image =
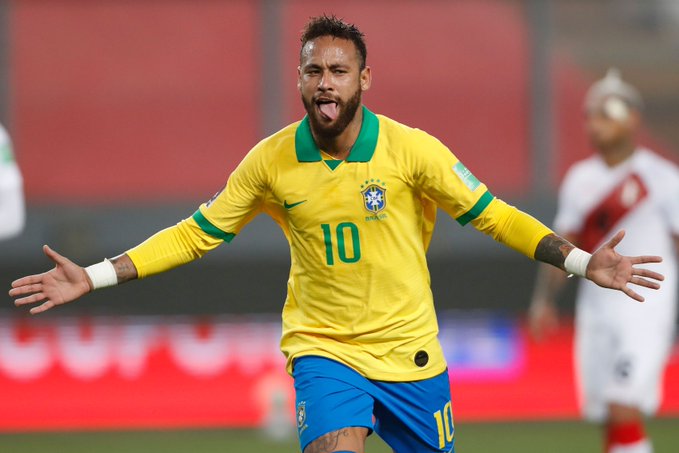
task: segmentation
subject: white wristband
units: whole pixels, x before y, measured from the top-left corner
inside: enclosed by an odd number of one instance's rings
[[[108,259],[104,259],[104,261],[87,267],[84,269],[92,282],[94,290],[107,287],[118,285],[117,273],[112,263]]]
[[[591,258],[591,254],[582,250],[578,248],[574,248],[570,252],[565,259],[564,264],[564,269],[570,274],[576,275],[582,277],[586,277],[586,272],[587,266]]]

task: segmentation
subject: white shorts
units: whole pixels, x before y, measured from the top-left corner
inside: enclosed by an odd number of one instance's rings
[[[674,301],[647,300],[643,305],[632,300],[614,300],[604,297],[609,300],[580,300],[577,307],[575,345],[575,364],[581,409],[585,418],[595,421],[604,421],[607,417],[609,404],[614,403],[638,408],[647,415],[653,415],[657,410],[662,398],[662,376],[674,341],[675,313]]]

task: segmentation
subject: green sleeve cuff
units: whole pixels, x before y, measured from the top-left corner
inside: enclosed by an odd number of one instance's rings
[[[228,243],[235,237],[235,233],[228,233],[221,230],[215,226],[198,210],[192,215],[192,219],[196,222],[203,232],[215,238],[223,240]]]
[[[489,192],[491,191],[486,191],[471,209],[456,219],[459,224],[463,226],[478,217],[485,209],[495,197]]]

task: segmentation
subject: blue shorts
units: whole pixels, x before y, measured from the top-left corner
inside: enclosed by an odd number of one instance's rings
[[[296,420],[302,452],[309,443],[325,434],[347,427],[364,427],[376,432],[396,453],[454,452],[454,433],[449,380],[447,372],[426,380],[407,382],[389,382],[369,380],[347,366],[329,359],[315,356],[305,356],[294,361],[293,375],[296,394]]]

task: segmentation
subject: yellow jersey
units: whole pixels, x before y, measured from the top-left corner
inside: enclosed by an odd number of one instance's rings
[[[346,160],[334,160],[320,150],[313,139],[307,117],[258,143],[229,177],[226,186],[189,219],[128,252],[138,270],[140,278],[194,259],[223,241],[230,241],[258,212],[268,213],[282,229],[290,245],[291,265],[284,308],[281,347],[290,373],[295,358],[307,355],[323,356],[344,363],[370,379],[389,381],[412,381],[433,377],[447,368],[437,336],[438,329],[425,254],[433,232],[438,206],[462,224],[470,223],[532,258],[537,242],[551,232],[537,221],[496,199],[440,141],[420,130],[411,128],[364,108],[361,131]]]

